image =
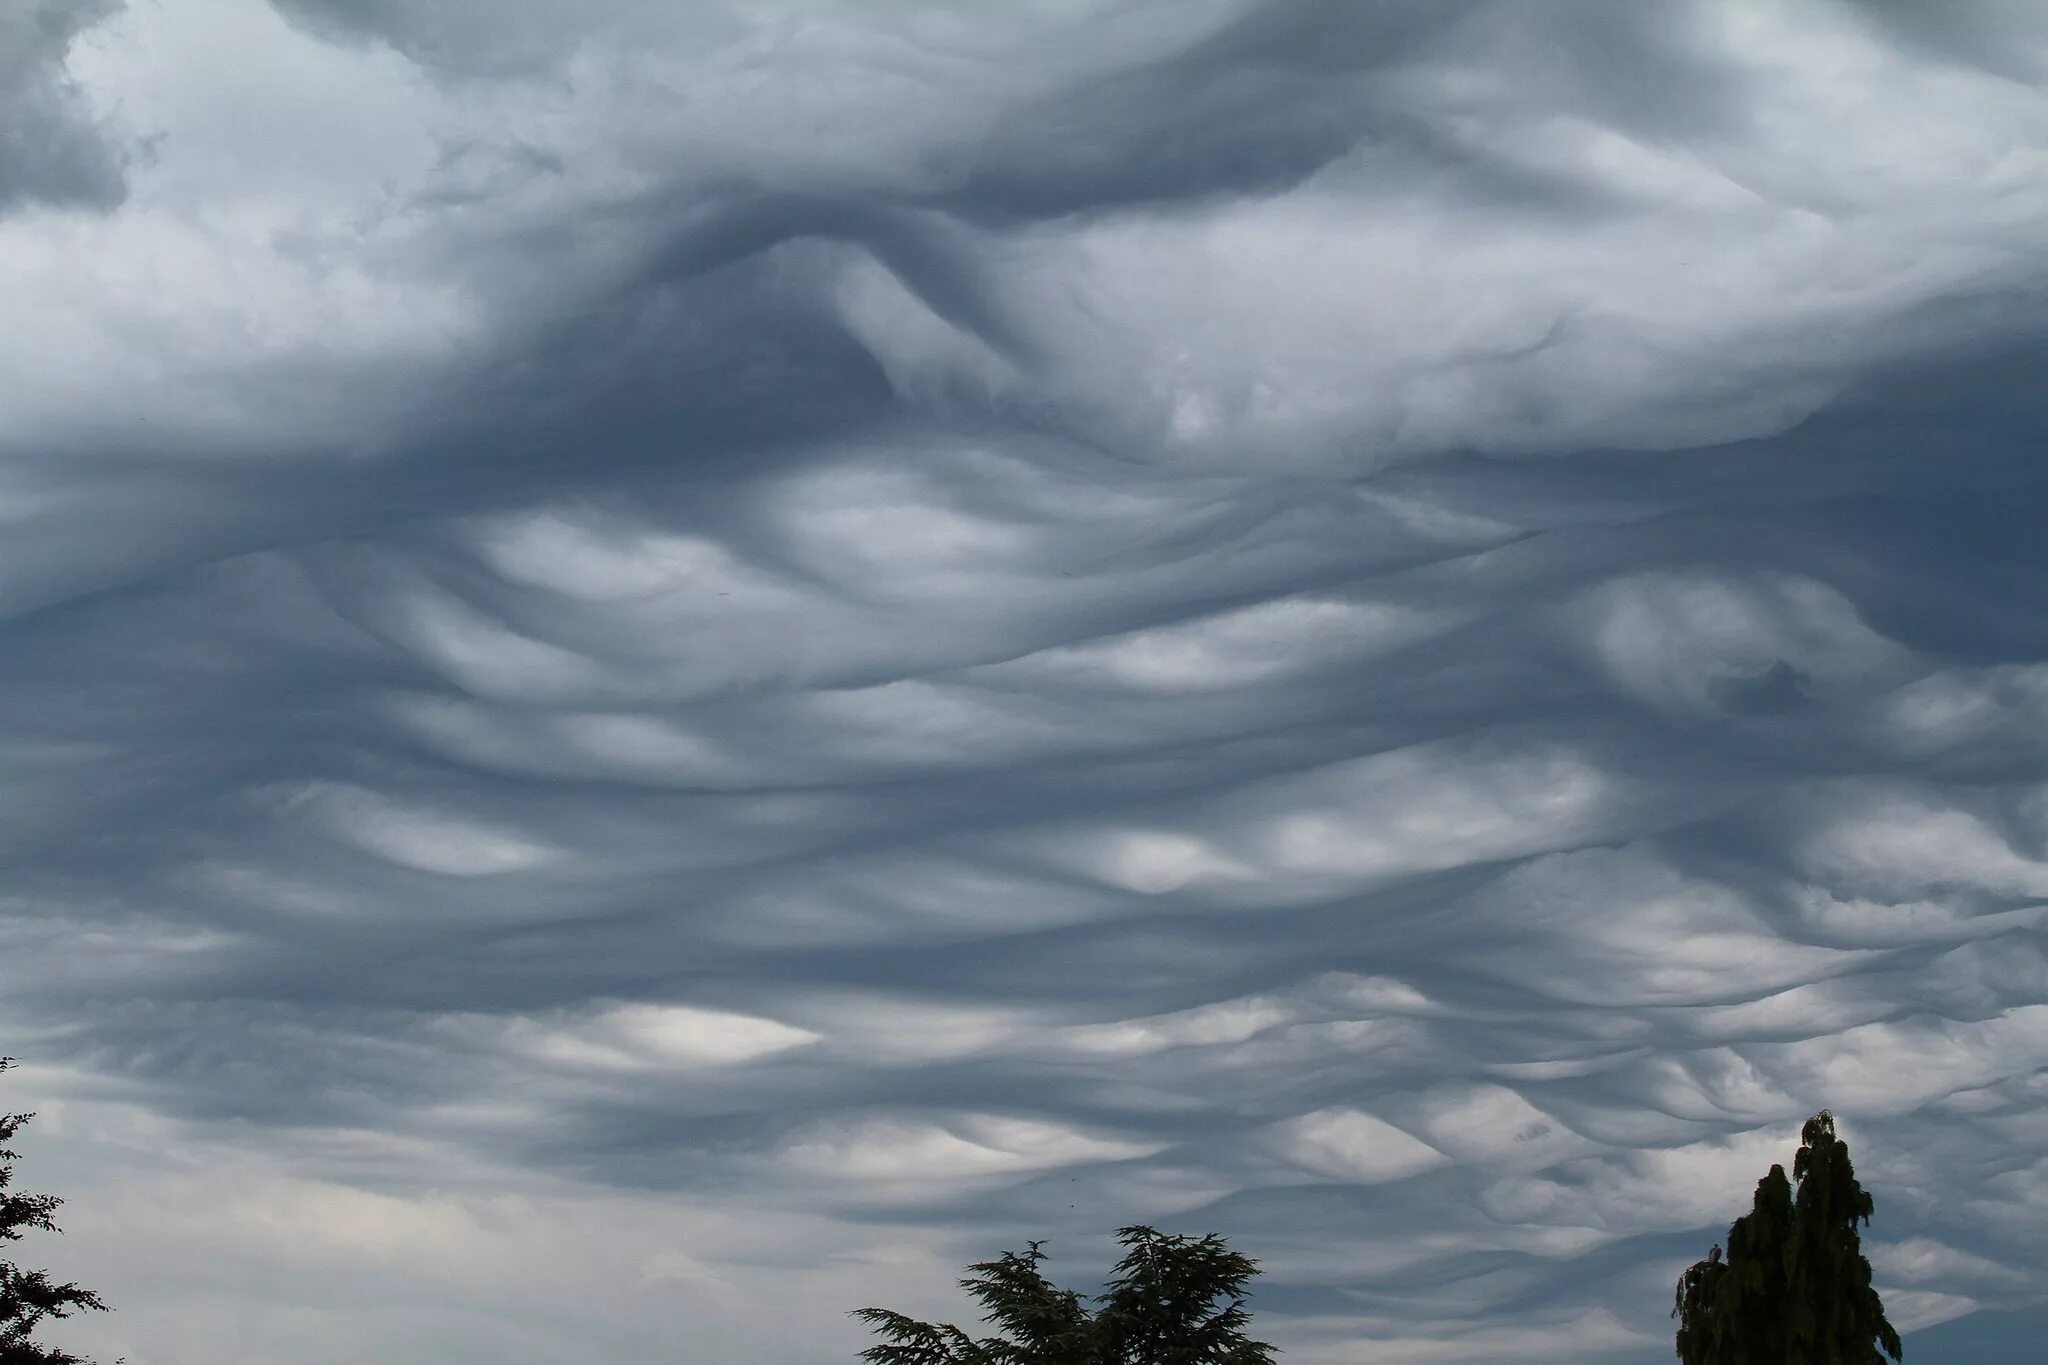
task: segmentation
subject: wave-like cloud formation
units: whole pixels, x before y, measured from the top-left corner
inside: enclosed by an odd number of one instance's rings
[[[1669,1288],[1819,1106],[1841,1114],[1880,1206],[1874,1259],[1904,1327],[2040,1295],[2042,1069],[2048,1065],[2048,556],[2039,537],[2048,26],[2029,6],[1409,3],[675,4],[196,0],[180,7],[30,6],[0,150],[0,703],[6,1033],[39,1120],[39,1182],[74,1196],[64,1253],[126,1310],[76,1338],[139,1362],[274,1361],[666,1358],[846,1358],[859,1303],[947,1313],[959,1263],[1043,1236],[1082,1283],[1120,1221],[1222,1231],[1266,1263],[1263,1331],[1306,1361],[1639,1360],[1664,1349]]]

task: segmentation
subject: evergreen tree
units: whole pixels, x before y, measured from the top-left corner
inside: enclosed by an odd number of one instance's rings
[[[75,1284],[53,1282],[45,1271],[27,1271],[0,1259],[0,1365],[91,1365],[90,1361],[73,1353],[31,1341],[31,1336],[46,1319],[64,1319],[79,1310],[105,1311],[106,1307],[98,1295]],[[30,1230],[58,1232],[52,1216],[62,1201],[52,1196],[27,1194],[12,1191],[13,1165],[19,1155],[5,1146],[34,1115],[19,1113],[0,1116],[0,1241],[18,1241]],[[0,1057],[0,1072],[12,1067],[15,1059]]]
[[[1798,1184],[1787,1263],[1791,1356],[1807,1365],[1883,1365],[1880,1350],[1894,1360],[1902,1359],[1902,1346],[1871,1283],[1871,1269],[1860,1248],[1859,1224],[1867,1224],[1874,1213],[1874,1200],[1857,1182],[1846,1144],[1837,1136],[1831,1114],[1824,1110],[1804,1125],[1794,1168]]]
[[[1675,1350],[1683,1365],[1884,1365],[1879,1349],[1896,1361],[1903,1357],[1899,1338],[1886,1319],[1860,1247],[1857,1223],[1870,1220],[1874,1202],[1855,1180],[1845,1144],[1836,1135],[1831,1115],[1824,1111],[1805,1125],[1793,1169],[1796,1194],[1781,1165],[1773,1165],[1757,1187],[1751,1211],[1730,1226],[1725,1263],[1718,1247],[1679,1278],[1673,1313],[1679,1321]]]
[[[1682,1274],[1677,1286],[1674,1313],[1680,1322],[1676,1338],[1676,1351],[1682,1365],[1709,1365],[1720,1353],[1721,1293],[1729,1269],[1719,1245],[1714,1245],[1704,1260],[1695,1263]]]
[[[1000,1335],[977,1339],[951,1323],[926,1323],[883,1308],[864,1308],[853,1313],[885,1340],[860,1353],[872,1365],[1271,1365],[1273,1347],[1247,1338],[1246,1284],[1257,1272],[1257,1265],[1213,1234],[1199,1239],[1165,1235],[1149,1227],[1133,1226],[1118,1230],[1125,1253],[1092,1310],[1079,1294],[1053,1285],[1042,1273],[1042,1242],[969,1267],[972,1274],[959,1282]]]
[[[1274,1348],[1244,1335],[1250,1319],[1244,1286],[1257,1272],[1256,1261],[1229,1249],[1214,1233],[1198,1239],[1162,1235],[1147,1227],[1127,1227],[1118,1234],[1127,1252],[1116,1266],[1095,1320],[1105,1346],[1104,1358],[1119,1365],[1269,1365]]]

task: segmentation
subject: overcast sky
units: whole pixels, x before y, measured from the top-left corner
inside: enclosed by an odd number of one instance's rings
[[[854,1358],[864,1303],[961,1318],[960,1265],[1044,1237],[1063,1281],[1098,1283],[1119,1223],[1221,1233],[1263,1262],[1256,1323],[1301,1365],[1667,1360],[1671,1290],[1821,1106],[1838,1114],[1878,1211],[1867,1241],[1893,1321],[1910,1330],[2048,1294],[2048,536],[2048,12],[2029,0],[1554,0],[17,0],[0,7],[0,861],[0,1107],[33,1109],[22,1180],[67,1197],[66,1234],[18,1250],[103,1291],[119,1310],[57,1338],[130,1365],[817,1365]]]

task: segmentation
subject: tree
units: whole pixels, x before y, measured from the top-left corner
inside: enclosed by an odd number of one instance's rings
[[[1714,1245],[1704,1260],[1695,1263],[1682,1274],[1677,1286],[1674,1314],[1680,1321],[1676,1339],[1676,1352],[1683,1365],[1706,1365],[1720,1355],[1721,1296],[1729,1266],[1722,1259],[1722,1247]]]
[[[44,1319],[64,1319],[79,1310],[105,1311],[107,1306],[98,1295],[73,1283],[55,1284],[44,1271],[27,1271],[0,1259],[0,1365],[91,1365],[89,1359],[29,1340]],[[53,1196],[12,1192],[13,1166],[19,1155],[5,1146],[34,1115],[19,1113],[0,1116],[0,1241],[19,1241],[27,1230],[59,1231],[51,1216],[63,1201]],[[0,1057],[0,1072],[14,1066],[14,1058]]]
[[[1837,1136],[1831,1114],[1824,1110],[1804,1125],[1793,1168],[1796,1194],[1781,1165],[1773,1165],[1757,1187],[1751,1211],[1730,1226],[1725,1263],[1718,1246],[1680,1277],[1672,1313],[1679,1321],[1675,1350],[1683,1365],[1883,1365],[1881,1351],[1895,1361],[1902,1359],[1902,1346],[1874,1290],[1857,1227],[1871,1218],[1875,1201],[1857,1184],[1844,1142]]]
[[[1274,1348],[1244,1335],[1250,1319],[1244,1286],[1258,1272],[1255,1260],[1233,1251],[1214,1233],[1198,1239],[1162,1235],[1147,1227],[1128,1227],[1118,1233],[1126,1252],[1115,1268],[1094,1320],[1106,1346],[1102,1357],[1119,1365],[1270,1365]]]
[[[1902,1360],[1902,1345],[1871,1282],[1871,1267],[1861,1251],[1859,1225],[1867,1225],[1874,1212],[1874,1200],[1857,1182],[1846,1144],[1837,1136],[1831,1114],[1824,1110],[1804,1125],[1793,1172],[1798,1181],[1787,1266],[1791,1354],[1811,1365],[1883,1365],[1879,1349],[1894,1360]]]
[[[1774,1164],[1756,1188],[1751,1211],[1729,1228],[1727,1261],[1720,1260],[1721,1247],[1713,1247],[1706,1261],[1695,1264],[1680,1280],[1675,1314],[1681,1319],[1676,1349],[1683,1365],[1731,1365],[1735,1362],[1786,1362],[1787,1354],[1784,1262],[1794,1208],[1792,1191],[1782,1166]]]
[[[1129,1226],[1116,1234],[1124,1252],[1102,1294],[1085,1303],[1080,1294],[1054,1286],[1041,1272],[1043,1242],[1032,1242],[1025,1253],[1005,1252],[995,1260],[974,1264],[959,1286],[983,1309],[983,1319],[1003,1334],[977,1339],[950,1323],[925,1323],[887,1309],[863,1308],[853,1313],[885,1340],[860,1353],[872,1365],[1272,1365],[1273,1347],[1247,1337],[1246,1283],[1257,1274],[1257,1264],[1213,1234],[1198,1238],[1164,1235],[1146,1226]]]

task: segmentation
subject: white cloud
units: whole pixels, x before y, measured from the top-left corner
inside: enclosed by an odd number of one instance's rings
[[[291,793],[284,799],[288,808],[305,808],[338,837],[372,855],[410,869],[453,876],[489,876],[540,869],[554,861],[555,853],[547,845],[490,824],[419,808],[363,788],[318,783]]]
[[[871,1183],[895,1187],[890,1193],[915,1200],[942,1198],[946,1183],[991,1177],[1016,1178],[1043,1170],[1086,1162],[1125,1160],[1155,1153],[1159,1145],[1091,1135],[1068,1126],[992,1115],[963,1115],[948,1121],[882,1118],[828,1125],[800,1134],[782,1148],[779,1159],[804,1175],[847,1182],[856,1191]]]
[[[547,1063],[607,1070],[634,1071],[742,1064],[817,1042],[821,1035],[765,1018],[675,1005],[630,1004],[610,1007],[587,1019],[562,1021],[519,1021],[506,1032],[512,1048]]]
[[[1980,890],[2007,897],[2034,897],[2048,894],[2048,864],[2025,855],[1986,813],[1982,795],[1934,791],[1899,782],[1846,781],[1801,793],[1799,821],[1807,830],[1796,846],[1801,865],[1838,886],[1877,895],[1916,898],[1955,889]]]
[[[1452,1159],[1430,1145],[1366,1113],[1345,1109],[1322,1110],[1276,1126],[1270,1137],[1281,1158],[1318,1175],[1351,1184],[1371,1184],[1401,1179],[1447,1164]]]

